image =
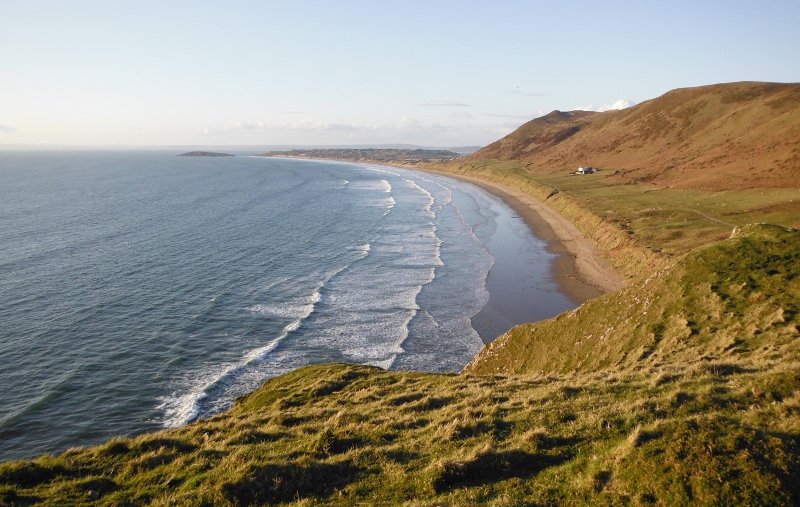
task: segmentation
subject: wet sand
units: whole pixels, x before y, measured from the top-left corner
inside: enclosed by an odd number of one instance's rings
[[[436,171],[430,171],[438,174],[474,184],[499,197],[521,217],[530,228],[535,236],[547,242],[549,252],[560,254],[556,259],[554,269],[554,279],[564,293],[577,305],[606,293],[615,291],[625,286],[625,281],[599,253],[596,249],[572,223],[555,211],[536,199],[521,191],[508,186],[467,176]],[[497,280],[492,280],[491,270],[487,285],[491,300],[486,309],[476,316],[474,324],[481,325],[481,321],[494,320],[505,315],[513,319],[516,307],[520,305],[517,295],[505,291],[502,286],[497,286]],[[492,341],[484,338],[485,342]]]

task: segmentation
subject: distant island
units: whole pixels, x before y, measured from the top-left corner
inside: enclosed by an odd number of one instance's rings
[[[458,153],[447,150],[407,149],[378,149],[374,148],[366,149],[344,148],[346,149],[298,149],[286,151],[273,151],[265,153],[259,156],[298,158],[305,158],[339,160],[363,162],[390,163],[404,165],[416,165],[421,163],[442,162],[448,162],[462,157]]]
[[[193,151],[191,152],[183,153],[177,156],[205,157],[223,157],[236,156],[231,154],[214,152],[200,151]]]

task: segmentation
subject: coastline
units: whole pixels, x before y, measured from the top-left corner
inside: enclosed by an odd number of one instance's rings
[[[618,290],[625,286],[625,280],[606,260],[602,258],[597,250],[574,225],[556,211],[529,195],[515,188],[469,176],[429,169],[414,168],[474,184],[499,197],[510,207],[519,214],[535,235],[548,243],[548,250],[559,255],[554,266],[554,278],[565,294],[579,304],[602,295]]]
[[[595,247],[570,221],[542,202],[520,190],[500,183],[492,182],[475,177],[431,169],[414,165],[367,160],[351,160],[352,163],[377,164],[430,173],[469,183],[479,187],[498,197],[519,215],[535,236],[548,244],[548,251],[558,255],[553,266],[553,278],[564,294],[578,305],[602,295],[617,291],[626,285],[626,280],[599,253]],[[344,160],[277,156],[274,158],[298,158],[308,160],[328,160],[340,162],[349,162]]]

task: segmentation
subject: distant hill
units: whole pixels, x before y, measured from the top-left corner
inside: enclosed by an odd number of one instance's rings
[[[447,150],[415,149],[379,149],[373,148],[365,149],[343,148],[333,148],[329,149],[297,149],[286,151],[273,151],[265,153],[261,156],[270,156],[296,158],[307,158],[341,160],[361,162],[395,163],[405,165],[414,165],[422,163],[451,161],[461,157],[458,153]]]
[[[191,152],[183,153],[178,156],[206,157],[224,157],[235,156],[230,154],[224,153],[213,152],[203,151],[193,151]]]
[[[616,177],[634,182],[649,182],[666,186],[712,190],[730,190],[759,187],[778,188],[799,188],[800,182],[800,84],[739,82],[673,90],[659,97],[624,110],[600,113],[580,111],[566,112],[555,111],[526,123],[512,133],[469,156],[467,160],[499,159],[525,161],[529,171],[542,174],[575,169],[583,165],[619,170]]]

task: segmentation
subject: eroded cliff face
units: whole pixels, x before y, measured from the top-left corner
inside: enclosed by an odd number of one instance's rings
[[[542,373],[560,374],[606,370],[620,374],[630,374],[638,370],[665,367],[684,375],[715,361],[741,371],[765,371],[797,365],[800,357],[800,232],[770,225],[750,225],[738,230],[731,238],[693,251],[665,267],[619,291],[588,302],[574,310],[547,321],[518,326],[487,346],[465,369],[467,373],[512,375]]]

